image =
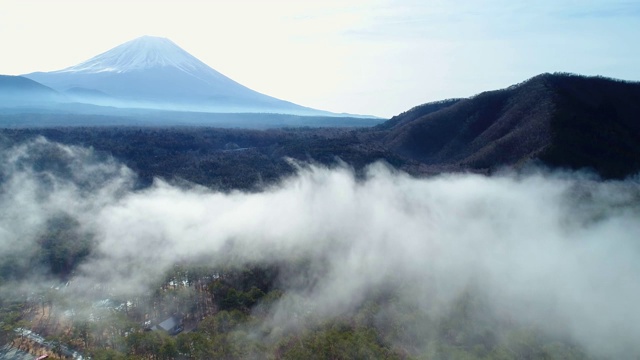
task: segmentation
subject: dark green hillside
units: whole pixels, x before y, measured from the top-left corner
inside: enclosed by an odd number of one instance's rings
[[[446,100],[439,101],[423,104],[415,107],[400,114],[395,116],[389,120],[377,126],[378,129],[389,129],[414,120],[453,105],[464,99],[448,99]]]
[[[516,87],[482,93],[472,98],[462,100],[441,111],[428,114],[393,128],[385,139],[385,143],[396,152],[428,164],[456,164],[464,168],[486,168],[501,164],[514,164],[523,158],[533,156],[547,144],[549,136],[548,121],[553,109],[551,92],[544,82],[545,76],[540,76]]]
[[[633,173],[640,171],[640,84],[613,80],[604,78],[588,78],[568,75],[549,79],[557,94],[556,108],[551,124],[552,137],[550,146],[540,155],[540,159],[549,165],[576,169],[585,167],[594,169],[606,178],[621,178]]]
[[[605,177],[619,178],[640,171],[640,84],[610,79],[566,74],[544,74],[505,89],[482,93],[471,98],[461,100],[439,110],[422,113],[414,110],[406,115],[389,120],[392,124],[383,140],[385,146],[395,153],[429,165],[448,165],[466,169],[490,171],[498,167],[519,165],[537,159],[550,166],[576,169],[581,168],[590,168]]]

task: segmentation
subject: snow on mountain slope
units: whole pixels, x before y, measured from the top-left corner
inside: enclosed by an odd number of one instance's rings
[[[214,80],[230,81],[230,79],[219,73],[166,38],[149,36],[143,36],[129,41],[79,64],[52,73],[71,73],[86,74],[106,72],[117,73],[122,73],[153,68],[172,67],[207,82]]]
[[[84,73],[115,72],[120,73],[135,70],[157,67],[172,66],[189,73],[196,73],[199,71],[207,71],[209,67],[179,47],[169,39],[159,37],[143,36],[120,45],[108,51],[79,64],[55,72],[73,72]]]
[[[98,92],[107,95],[102,97],[76,97],[76,101],[123,107],[133,107],[220,112],[273,112],[297,114],[331,115],[331,113],[308,108],[262,94],[248,88],[223,75],[196,58],[166,38],[144,36],[125,43],[81,63],[58,71],[30,73],[24,76],[65,93],[70,89],[81,89],[85,92]]]

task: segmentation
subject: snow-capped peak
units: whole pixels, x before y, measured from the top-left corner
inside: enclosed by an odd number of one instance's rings
[[[122,44],[110,50],[81,63],[58,71],[56,72],[93,73],[109,72],[118,73],[123,73],[138,70],[162,67],[175,67],[188,73],[209,72],[211,68],[185,51],[170,40],[166,38],[150,36],[143,36]]]

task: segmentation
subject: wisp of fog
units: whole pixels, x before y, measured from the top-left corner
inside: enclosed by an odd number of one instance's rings
[[[640,185],[637,178],[624,181],[605,181],[580,173],[531,170],[525,173],[506,172],[491,177],[469,174],[444,174],[427,178],[415,178],[381,163],[370,165],[361,177],[345,164],[332,168],[311,164],[299,164],[297,174],[258,192],[217,191],[197,186],[178,186],[159,179],[146,189],[134,189],[135,173],[111,158],[96,155],[91,149],[57,144],[42,138],[3,148],[2,189],[0,196],[0,250],[3,261],[28,258],[51,220],[62,215],[72,218],[96,247],[75,272],[71,281],[77,289],[98,284],[120,294],[145,291],[175,263],[220,261],[238,265],[250,263],[274,264],[303,259],[311,264],[304,280],[291,273],[279,280],[287,290],[284,296],[269,308],[265,327],[295,328],[304,324],[306,318],[337,318],[351,313],[374,292],[393,291],[400,300],[414,305],[433,316],[445,311],[456,298],[469,289],[480,292],[495,313],[516,322],[529,323],[570,337],[597,355],[640,354],[640,310]],[[53,281],[36,270],[29,279],[1,284],[4,295],[40,282]]]

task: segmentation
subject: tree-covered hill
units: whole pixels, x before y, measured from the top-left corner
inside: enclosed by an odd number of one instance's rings
[[[226,189],[252,189],[291,174],[294,168],[286,159],[333,164],[343,160],[357,170],[372,162],[383,160],[400,169],[415,175],[433,174],[445,171],[466,171],[486,173],[506,167],[521,167],[531,163],[547,165],[553,168],[588,169],[606,178],[622,178],[640,172],[640,84],[597,77],[588,77],[566,74],[544,74],[505,89],[485,92],[468,99],[455,99],[421,105],[397,116],[378,126],[367,128],[291,128],[256,130],[201,127],[52,127],[4,129],[2,133],[7,142],[11,142],[42,135],[53,141],[92,147],[101,152],[112,155],[136,171],[144,184],[149,184],[154,176],[170,180],[176,178],[207,186]]]
[[[586,77],[568,74],[544,74],[505,89],[481,93],[471,98],[440,103],[436,111],[419,112],[420,107],[391,119],[388,123],[394,124],[385,136],[383,142],[388,149],[395,153],[426,164],[457,165],[464,169],[489,170],[505,166],[521,165],[536,160],[553,167],[559,167],[575,169],[588,168],[605,177],[621,178],[640,171],[640,84],[598,77]]]

